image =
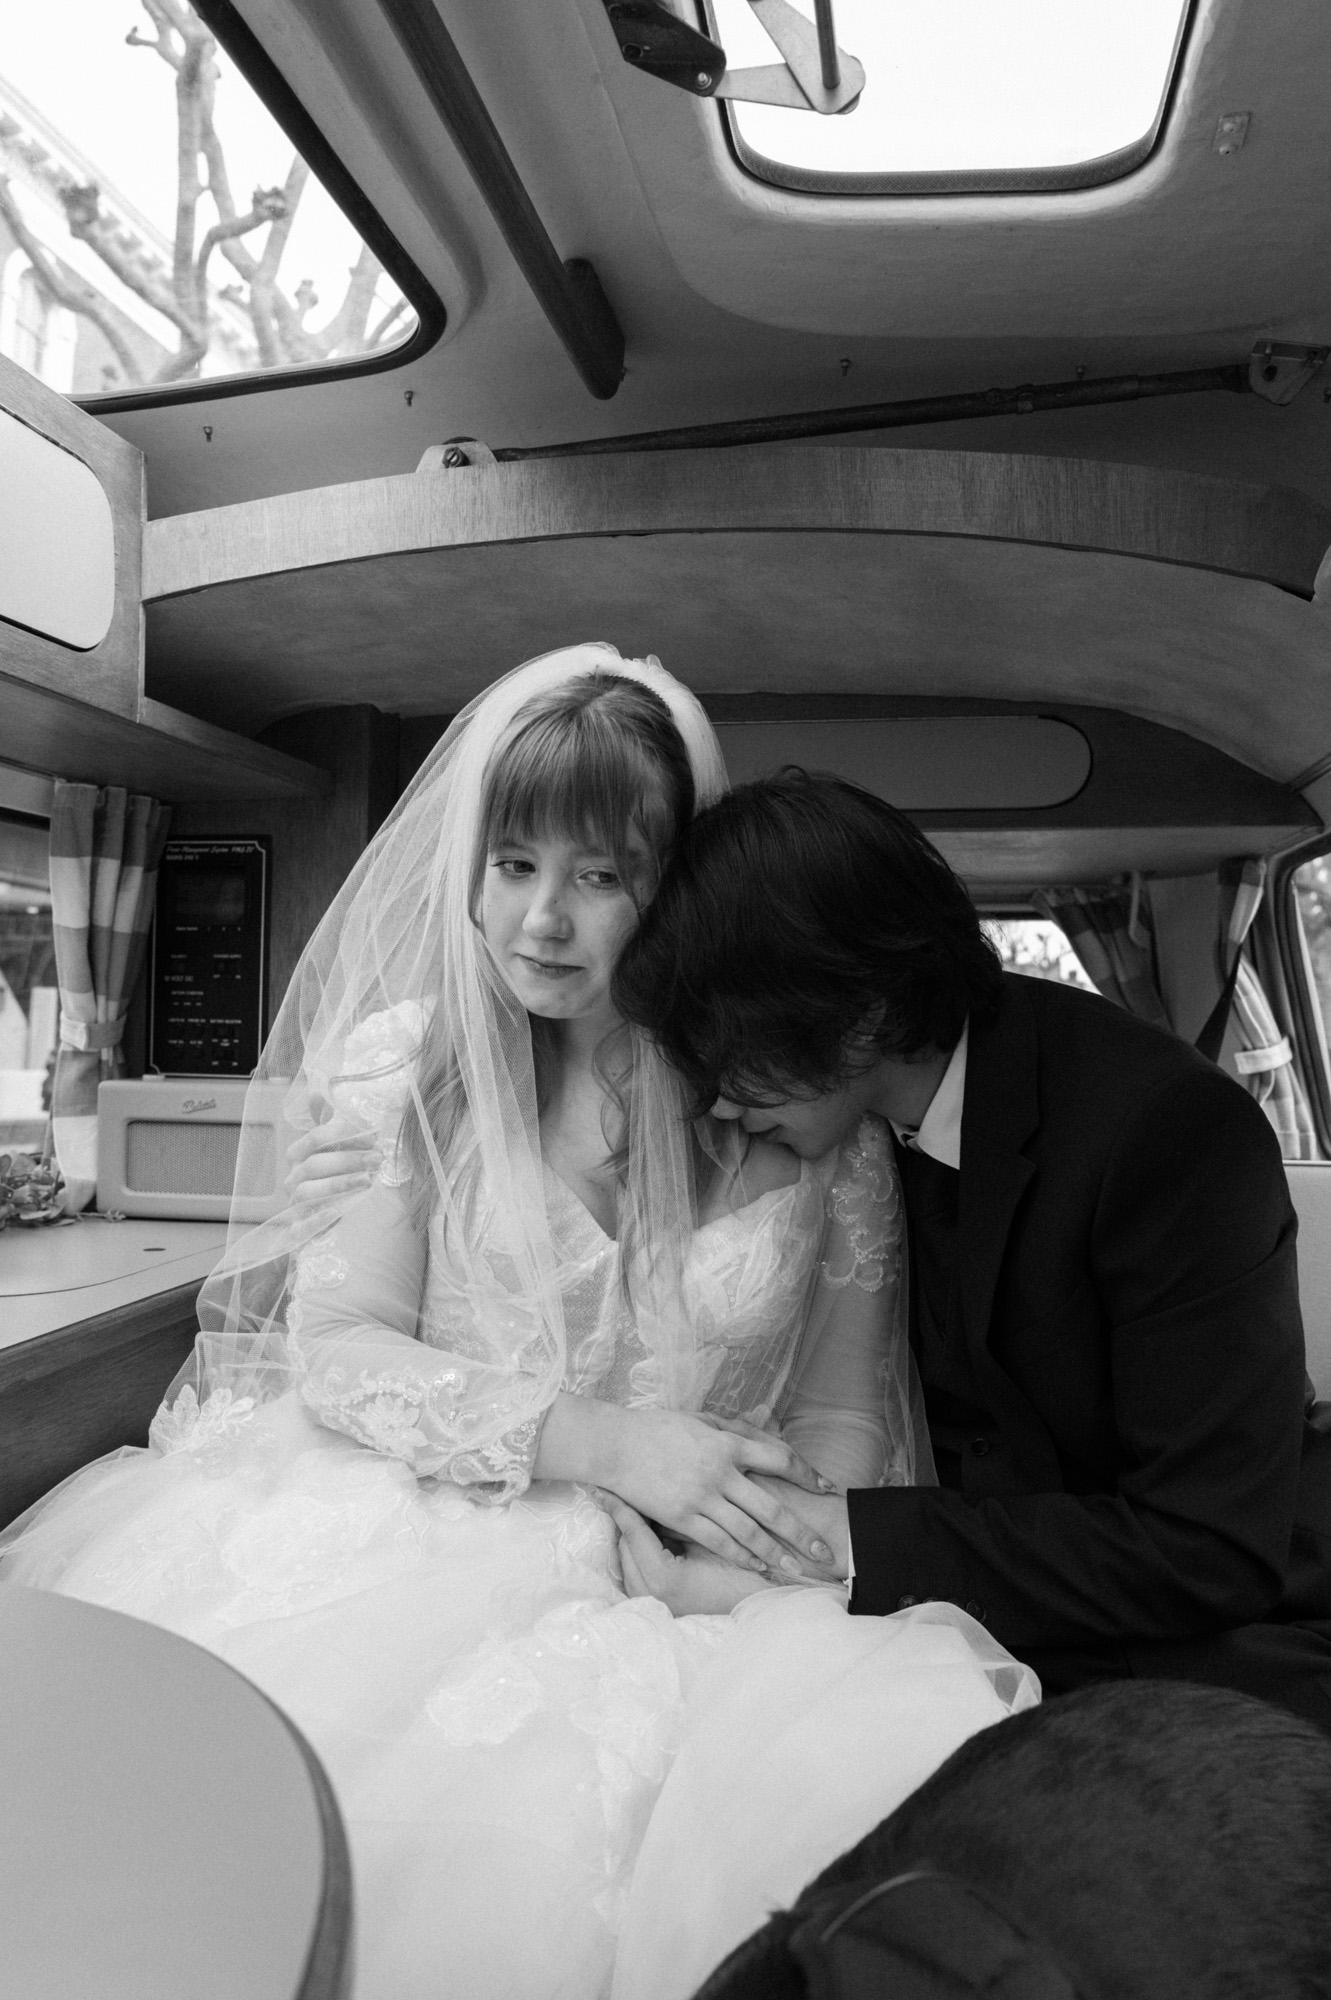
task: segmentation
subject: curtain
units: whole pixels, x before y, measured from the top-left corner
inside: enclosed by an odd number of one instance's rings
[[[1229,1026],[1233,1059],[1240,1082],[1258,1099],[1276,1133],[1286,1161],[1316,1160],[1318,1153],[1309,1104],[1289,1040],[1281,1032],[1265,987],[1243,949],[1265,891],[1267,864],[1262,858],[1227,862],[1220,870],[1220,935],[1218,947],[1218,970],[1223,990],[1233,981]]]
[[[1032,901],[1040,913],[1063,930],[1081,965],[1099,992],[1138,1017],[1167,1029],[1172,1027],[1156,981],[1149,906],[1142,892],[1142,878],[1136,873],[1129,880],[1089,890],[1077,887],[1058,887],[1034,893]]]
[[[57,1159],[66,1183],[64,1203],[67,1214],[83,1209],[96,1191],[97,1085],[121,1070],[120,1044],[129,1002],[144,959],[158,869],[170,821],[169,809],[150,797],[127,794],[123,788],[56,782],[50,832],[52,914],[61,1015],[52,1107],[53,1138]]]

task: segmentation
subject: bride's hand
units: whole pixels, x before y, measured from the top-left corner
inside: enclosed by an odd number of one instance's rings
[[[802,1570],[801,1556],[815,1563],[831,1559],[817,1529],[809,1527],[777,1487],[760,1488],[748,1474],[761,1473],[816,1494],[825,1491],[824,1480],[782,1439],[755,1430],[748,1434],[717,1426],[701,1416],[663,1409],[639,1408],[624,1411],[618,1452],[599,1482],[640,1512],[717,1557],[753,1569],[777,1566],[792,1575]]]
[[[776,1565],[789,1575],[803,1574],[803,1557],[815,1564],[831,1560],[818,1528],[807,1526],[785,1498],[793,1486],[818,1495],[831,1489],[784,1440],[761,1432],[747,1435],[719,1427],[692,1413],[645,1407],[628,1408],[561,1391],[543,1421],[532,1473],[535,1478],[581,1482],[611,1491],[642,1514],[720,1558],[758,1571]],[[765,1492],[748,1474],[765,1473],[780,1484]]]
[[[612,1494],[602,1491],[597,1499],[615,1523],[619,1536],[618,1550],[625,1591],[629,1597],[657,1597],[676,1617],[692,1613],[727,1613],[749,1595],[774,1586],[761,1576],[718,1558],[693,1543],[681,1556],[667,1550],[646,1521],[632,1508]]]
[[[287,1151],[288,1171],[285,1181],[286,1192],[293,1204],[308,1205],[333,1201],[368,1189],[383,1159],[375,1131],[358,1126],[350,1119],[336,1116],[293,1141]]]

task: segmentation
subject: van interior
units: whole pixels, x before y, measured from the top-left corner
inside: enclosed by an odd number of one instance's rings
[[[137,1441],[193,1337],[197,1287],[222,1244],[239,1095],[298,955],[351,866],[456,711],[505,669],[582,639],[656,656],[702,696],[736,781],[794,762],[850,777],[910,813],[961,875],[1013,970],[1089,986],[1204,1048],[1260,1101],[1279,1137],[1295,1203],[1311,1385],[1331,1397],[1331,229],[1325,194],[1331,11],[1311,0],[1115,0],[1064,35],[1052,0],[905,8],[869,0],[144,0],[116,11],[61,0],[0,45],[0,1219],[0,1520],[98,1453]],[[52,833],[68,787],[116,788],[169,810],[168,848],[117,1035],[100,1038],[59,990],[53,936],[80,859]],[[51,1118],[53,1071],[77,1056],[105,1095],[77,1171]],[[150,209],[138,153],[108,154],[106,99],[128,129],[165,133],[161,214]],[[54,1160],[88,1206],[43,1225],[41,1162]]]
[[[169,808],[171,855],[120,1043],[97,1054],[103,1084],[202,1076],[223,1098],[207,1157],[176,1145],[153,1213],[0,1235],[7,1516],[57,1477],[35,1413],[77,1382],[87,1454],[136,1438],[188,1335],[192,1291],[219,1240],[233,1094],[303,945],[350,866],[454,713],[502,669],[589,637],[660,658],[703,696],[736,780],[794,761],[848,775],[911,813],[962,876],[1015,970],[1091,985],[1209,1049],[1263,1104],[1280,1137],[1297,1206],[1311,1380],[1331,1393],[1331,703],[1324,666],[1331,637],[1331,306],[1323,241],[1325,11],[1219,0],[1089,10],[1083,45],[1062,49],[1038,0],[1015,43],[960,0],[893,40],[869,5],[799,11],[776,0],[566,0],[535,10],[511,0],[155,0],[117,51],[128,92],[156,91],[158,119],[194,117],[201,150],[170,239],[118,185],[141,167],[99,158],[76,61],[19,37],[0,77],[0,510],[0,1141],[19,1158],[42,1155],[60,1022],[48,830],[57,783],[124,788]],[[238,856],[255,858],[258,929],[233,954],[254,988],[250,1023],[162,1041],[172,923]],[[307,179],[357,255],[335,319],[275,259]],[[223,111],[242,99],[292,165],[249,209],[227,182]]]

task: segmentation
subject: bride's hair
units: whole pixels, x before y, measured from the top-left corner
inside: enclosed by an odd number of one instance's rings
[[[546,837],[576,838],[606,850],[640,911],[651,901],[678,834],[695,813],[695,781],[685,744],[664,700],[642,681],[595,669],[532,699],[518,711],[486,768],[469,878],[471,920],[479,927],[481,893],[488,856],[507,843]],[[435,1147],[465,1205],[471,1192],[466,1107],[451,1025],[440,1006],[425,1029],[418,1065],[418,1087]],[[427,1142],[414,1107],[405,1118],[401,1142],[415,1192],[413,1208],[422,1225],[436,1195]],[[596,1066],[622,1130],[606,1138],[612,1154],[622,1160],[626,1080],[632,1067],[626,1044],[621,1051],[603,1043]],[[529,1022],[539,1102],[549,1079],[554,1045],[553,1024],[531,1014]]]

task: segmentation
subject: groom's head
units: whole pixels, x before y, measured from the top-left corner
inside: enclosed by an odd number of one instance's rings
[[[1001,969],[967,893],[940,854],[902,814],[867,792],[839,779],[793,769],[738,788],[698,815],[684,833],[656,898],[619,964],[614,993],[623,1014],[650,1030],[688,1081],[699,1109],[721,1100],[747,1109],[746,1125],[770,1130],[797,1151],[813,1157],[847,1134],[872,1101],[873,1082],[885,1063],[922,1063],[954,1047],[966,1022],[992,1013],[1001,992]]]

